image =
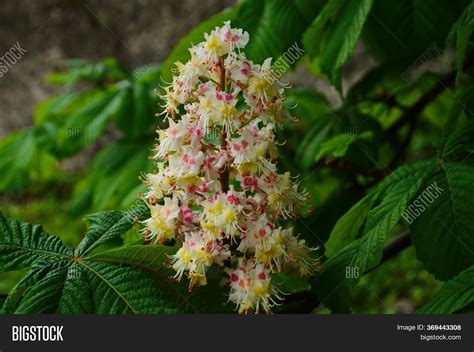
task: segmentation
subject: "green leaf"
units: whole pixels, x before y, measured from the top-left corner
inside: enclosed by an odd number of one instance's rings
[[[303,168],[307,169],[313,165],[315,161],[315,156],[323,143],[327,138],[331,132],[336,126],[337,122],[333,116],[329,115],[323,115],[318,118],[314,123],[313,127],[306,133],[304,138],[299,146],[297,150],[297,159]]]
[[[114,116],[121,114],[127,103],[127,102],[115,87],[101,91],[97,91],[95,95],[89,96],[85,104],[76,110],[68,117],[63,126],[59,128],[58,132],[56,153],[61,156],[69,156],[76,153],[97,139],[105,129]]]
[[[472,302],[474,301],[474,266],[472,266],[457,275],[452,279],[444,284],[431,301],[416,311],[417,314],[450,314],[460,310],[468,306]]]
[[[123,133],[125,139],[137,139],[146,136],[150,136],[154,130],[157,121],[155,114],[158,110],[158,97],[153,92],[158,82],[152,83],[136,81],[132,84],[125,84],[120,90],[119,95],[125,103],[122,112],[116,115],[116,125]]]
[[[153,273],[159,288],[170,302],[184,312],[191,313],[214,313],[230,311],[229,305],[225,306],[226,300],[223,289],[219,285],[219,279],[210,277],[206,286],[194,288],[192,292],[188,292],[188,283],[185,278],[178,282],[171,277],[176,273],[166,264],[169,262],[168,256],[176,252],[177,247],[168,247],[156,245],[130,245],[100,253],[91,257],[92,260],[106,263],[123,264],[142,269]]]
[[[89,228],[85,236],[76,249],[76,256],[83,256],[93,249],[106,242],[121,235],[130,229],[133,224],[133,218],[129,212],[113,211],[104,211],[102,212],[96,213],[89,215],[84,219],[89,226]]]
[[[142,84],[153,84],[157,85],[160,81],[161,77],[161,72],[162,68],[161,65],[150,65],[148,66],[144,66],[136,68],[132,73],[132,77],[135,79],[135,83]]]
[[[340,158],[346,155],[346,153],[351,145],[356,142],[361,141],[369,141],[373,139],[374,135],[373,131],[365,131],[360,134],[354,135],[348,135],[347,133],[339,134],[333,137],[325,142],[321,144],[318,154],[316,156],[316,161],[328,156],[336,158]]]
[[[365,272],[374,267],[380,262],[382,255],[383,245],[387,236],[391,235],[402,215],[409,201],[416,193],[422,182],[422,178],[419,174],[409,178],[402,179],[398,182],[388,191],[381,204],[377,206],[368,212],[366,224],[360,242],[350,264],[350,266],[359,268],[360,272]]]
[[[47,77],[48,83],[64,85],[71,85],[76,83],[81,80],[95,81],[93,82],[108,80],[117,80],[124,79],[127,74],[126,70],[119,64],[115,58],[105,58],[102,62],[95,64],[88,63],[81,60],[69,61],[71,69],[68,71],[51,74]]]
[[[143,138],[139,140],[123,140],[112,143],[97,154],[93,160],[86,177],[81,180],[75,187],[72,208],[74,214],[78,214],[88,209],[96,211],[106,208],[119,205],[126,208],[133,204],[137,197],[137,189],[142,183],[139,178],[139,174],[152,172],[153,168],[153,163],[148,159],[149,153],[148,148],[154,143],[152,138]]]
[[[373,194],[369,194],[356,203],[351,209],[338,220],[332,231],[328,240],[325,245],[325,254],[327,257],[331,257],[353,240],[354,240],[364,224],[368,213],[375,202],[376,198]]]
[[[15,285],[9,293],[6,299],[0,312],[2,314],[13,314],[19,302],[23,296],[32,286],[49,272],[54,264],[50,265],[33,265],[23,278]]]
[[[286,93],[286,100],[285,104],[292,116],[300,118],[305,128],[313,124],[315,119],[316,119],[321,115],[331,113],[331,107],[325,96],[321,93],[315,90],[304,88],[291,88]]]
[[[6,218],[0,212],[0,271],[15,270],[25,268],[38,261],[56,262],[68,260],[72,254],[72,251],[64,245],[58,237],[48,235],[43,230],[41,226],[22,223]]]
[[[291,133],[285,133],[284,138],[288,140],[288,144],[294,145],[296,149],[296,159],[304,169],[314,165],[314,158],[320,145],[331,131],[335,124],[334,119],[328,114],[331,110],[327,99],[320,93],[310,89],[290,89],[287,94],[286,105],[291,115],[299,119],[300,121],[287,127],[294,129]],[[303,140],[301,140],[301,134],[305,134]]]
[[[77,262],[73,262],[67,269],[67,276],[63,279],[64,281],[62,289],[62,294],[58,300],[58,305],[57,310],[62,314],[90,314],[94,313],[94,308],[95,304],[93,298],[93,292],[89,281],[87,277],[87,272],[81,264]]]
[[[56,311],[59,299],[61,298],[64,282],[66,279],[68,270],[67,266],[63,265],[54,268],[48,271],[42,278],[38,280],[26,291],[15,310],[15,314],[27,314],[33,312],[37,314],[44,314]]]
[[[330,309],[333,313],[340,314],[345,314],[351,312],[349,293],[349,286],[350,282],[346,279],[346,272],[352,257],[354,254],[354,245],[345,246],[345,250],[340,251],[337,256],[329,259],[323,264],[323,269],[310,281],[311,283],[312,290],[317,296],[321,304],[323,304]]]
[[[456,46],[456,67],[457,71],[456,82],[459,82],[462,76],[463,72],[463,67],[465,56],[466,50],[468,46],[470,37],[474,29],[474,4],[472,1],[460,16],[453,26],[449,34],[448,39],[448,43]]]
[[[2,176],[0,180],[0,191],[20,192],[27,184],[29,180],[29,170],[34,160],[34,156],[37,152],[37,144],[34,137],[34,129],[28,129],[12,134],[0,142],[0,172]]]
[[[55,96],[46,99],[40,102],[35,108],[33,115],[33,120],[37,125],[45,123],[54,121],[56,123],[61,123],[60,119],[58,117],[59,112],[63,111],[76,102],[80,95],[80,93],[72,93],[70,94]]]
[[[0,307],[3,307],[4,304],[8,296],[9,295],[4,294],[0,294]],[[3,309],[0,309],[0,313],[2,310]]]
[[[414,220],[410,227],[411,237],[416,249],[418,258],[422,261],[426,268],[441,280],[449,279],[474,263],[474,223],[472,215],[474,208],[474,184],[472,180],[474,167],[466,161],[462,163],[448,162],[439,164],[439,168],[425,181],[425,187],[419,195],[418,204],[414,204],[410,218]]]
[[[2,214],[0,221],[0,270],[12,270],[30,266],[30,270],[13,289],[3,303],[2,313],[38,314],[47,313],[73,314],[96,313],[101,314],[176,313],[178,305],[172,303],[175,296],[171,297],[160,289],[155,277],[156,267],[164,265],[165,257],[162,250],[161,256],[153,256],[153,268],[135,265],[150,257],[149,253],[156,253],[153,247],[142,246],[142,258],[131,258],[129,250],[121,256],[116,256],[114,261],[106,261],[107,253],[89,257],[85,253],[110,239],[120,235],[131,225],[125,223],[123,212],[98,213],[87,218],[91,224],[86,237],[77,250],[73,251],[64,247],[57,237],[51,236],[43,232],[40,227],[5,219]]]
[[[438,56],[442,51],[445,45],[446,38],[453,24],[463,9],[468,4],[468,0],[463,0],[454,2],[449,0],[387,0],[385,1],[375,1],[363,31],[364,42],[371,53],[381,62],[399,63],[397,66],[402,72],[410,68],[418,67],[423,63]]]
[[[330,0],[325,6],[305,33],[303,42],[308,51],[309,58],[315,65],[316,61],[322,72],[326,74],[339,91],[342,91],[340,79],[340,70],[351,55],[356,44],[373,3],[372,0],[349,1],[339,0]]]
[[[323,1],[319,0],[271,0],[253,1],[245,0],[240,3],[239,10],[232,23],[235,26],[243,29],[248,32],[250,36],[250,40],[245,50],[247,57],[257,63],[262,63],[267,57],[272,57],[274,63],[286,52],[288,52],[283,62],[280,61],[282,68],[294,65],[302,55],[304,51],[301,44],[302,35],[322,6]]]
[[[220,13],[201,23],[179,41],[163,64],[162,67],[162,80],[167,84],[172,81],[172,73],[171,71],[177,61],[186,62],[190,57],[189,48],[193,45],[195,45],[205,40],[203,34],[212,31],[215,27],[222,26],[225,21],[234,19],[238,6],[236,6]]]
[[[460,152],[472,151],[474,147],[474,121],[469,121],[469,122],[456,131],[448,135],[442,142],[438,152],[438,158],[444,160],[451,156]]]
[[[92,299],[94,303],[94,311],[98,314],[145,314],[168,313],[176,312],[176,310],[168,308],[170,304],[162,299],[162,293],[158,291],[152,278],[143,272],[129,267],[118,266],[109,264],[84,260],[81,264],[87,273],[87,278],[90,283],[90,287],[92,291]]]
[[[387,236],[391,235],[400,219],[409,201],[416,193],[422,182],[424,174],[418,171],[426,167],[426,163],[412,165],[401,167],[391,174],[377,189],[378,196],[382,198],[382,202],[367,213],[367,220],[362,234],[360,238],[350,243],[326,261],[320,274],[311,280],[312,289],[322,302],[335,313],[347,313],[350,309],[349,300],[347,294],[349,287],[358,280],[359,276],[376,266],[381,261],[384,243]],[[357,273],[356,277],[347,276],[348,271]]]

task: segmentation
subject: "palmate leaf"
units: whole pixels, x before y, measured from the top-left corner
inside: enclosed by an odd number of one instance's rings
[[[109,240],[122,234],[132,226],[129,214],[122,212],[105,212],[88,216],[90,227],[84,240],[74,251],[64,246],[59,238],[46,234],[40,227],[5,219],[3,215],[0,216],[0,271],[29,267],[29,271],[12,290],[4,302],[2,310],[5,313],[95,313],[108,314],[131,313],[169,313],[178,311],[178,305],[164,292],[160,288],[164,280],[169,280],[169,270],[163,267],[164,253],[171,254],[174,249],[158,246],[141,246],[143,257],[132,255],[129,250],[115,253],[114,261],[106,261],[107,251],[102,258],[100,252],[91,257],[87,253]],[[153,256],[153,270],[140,264],[150,256],[148,252],[160,254]]]
[[[419,309],[418,309],[416,313],[421,314],[451,314],[464,308],[474,301],[474,266],[472,266],[457,275],[452,279],[444,284],[431,301]]]
[[[437,170],[432,173],[425,183],[425,187],[420,190],[420,204],[417,208],[419,215],[410,226],[411,239],[416,249],[418,258],[422,261],[426,268],[441,280],[447,280],[468,267],[474,264],[474,220],[472,216],[474,209],[474,185],[471,178],[474,173],[474,167],[468,159],[463,162],[440,162]],[[427,187],[435,185],[440,189],[431,193],[429,198],[421,193],[427,191]]]
[[[219,278],[209,278],[206,286],[194,288],[192,292],[189,292],[187,280],[183,279],[179,283],[170,278],[176,273],[166,264],[168,261],[168,256],[176,252],[177,247],[167,247],[155,245],[131,245],[105,251],[90,258],[98,262],[130,265],[151,272],[155,275],[156,281],[161,290],[170,302],[184,312],[191,313],[198,313],[204,311],[205,306],[205,313],[219,313],[232,311],[230,305],[225,305],[226,299],[224,291],[219,285]]]
[[[388,191],[381,204],[370,210],[367,215],[367,221],[359,244],[356,249],[356,252],[351,261],[350,266],[358,268],[360,272],[365,272],[374,267],[380,262],[382,255],[383,245],[387,236],[391,235],[396,225],[400,219],[410,199],[414,196],[421,185],[422,181],[422,175],[415,175],[412,177],[401,179],[393,185],[393,187]]]
[[[420,163],[399,168],[383,181],[371,195],[382,200],[379,204],[367,212],[367,219],[361,237],[345,246],[324,263],[322,271],[311,281],[312,289],[322,302],[334,312],[345,313],[351,311],[348,297],[348,286],[357,281],[358,276],[353,278],[346,276],[347,270],[361,275],[376,266],[382,258],[383,246],[386,239],[394,230],[409,202],[416,193],[421,184],[427,170],[433,162],[420,162]],[[341,232],[335,232],[333,236],[342,237],[347,235]],[[344,243],[345,239],[341,238],[337,240]],[[361,207],[359,203],[353,207]]]
[[[177,312],[170,303],[163,299],[163,292],[158,290],[154,281],[151,276],[132,268],[101,263],[85,260],[81,265],[85,268],[92,292],[94,305],[94,312],[100,314],[119,314],[130,313],[137,314],[166,313],[173,313]]]
[[[3,215],[0,215],[0,232],[1,236],[0,243],[0,270],[2,271],[22,269],[31,265],[36,262],[58,262],[68,260],[72,255],[71,249],[65,247],[58,237],[50,236],[44,232],[41,226],[37,225],[32,225],[5,218]]]
[[[19,302],[14,312],[18,314],[26,314],[34,312],[36,314],[41,314],[55,311],[57,307],[58,301],[61,297],[64,283],[67,277],[68,269],[66,265],[53,267],[45,273],[43,277],[33,283],[25,293]]]
[[[7,296],[5,302],[1,307],[0,312],[9,313],[14,312],[19,303],[23,296],[30,288],[50,271],[55,267],[55,262],[49,265],[42,263],[37,265],[32,265],[29,271],[25,275],[12,289]]]
[[[92,288],[87,275],[87,271],[83,268],[81,264],[77,262],[73,262],[68,266],[67,271],[68,274],[64,280],[64,283],[62,289],[62,294],[57,303],[57,311],[66,314],[85,314],[95,312],[93,293],[95,289]]]
[[[83,239],[76,248],[75,253],[78,256],[83,256],[95,248],[108,241],[124,233],[130,229],[133,221],[129,213],[118,211],[102,211],[104,212],[95,213],[86,217],[85,220],[89,227]]]

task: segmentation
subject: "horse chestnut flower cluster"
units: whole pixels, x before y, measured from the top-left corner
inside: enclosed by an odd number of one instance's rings
[[[294,217],[298,209],[305,206],[306,195],[298,190],[298,182],[287,173],[278,173],[276,165],[277,151],[274,132],[275,124],[285,119],[283,87],[273,79],[270,58],[259,65],[249,60],[241,50],[248,43],[249,35],[240,29],[231,28],[229,21],[205,36],[205,40],[189,49],[192,58],[186,63],[176,63],[176,72],[172,82],[161,96],[164,102],[163,113],[169,127],[158,130],[159,142],[153,150],[157,168],[155,172],[144,176],[147,191],[143,198],[150,209],[151,217],[144,221],[144,231],[149,238],[160,243],[174,240],[182,246],[171,259],[176,278],[181,280],[184,276],[190,280],[189,288],[206,285],[208,269],[212,266],[220,267],[226,274],[225,284],[230,287],[229,300],[236,304],[239,313],[269,311],[272,306],[280,302],[282,293],[272,281],[272,274],[279,272],[298,272],[301,276],[313,273],[317,263],[310,255],[312,249],[294,235],[291,227],[286,228],[281,225],[283,220]]]

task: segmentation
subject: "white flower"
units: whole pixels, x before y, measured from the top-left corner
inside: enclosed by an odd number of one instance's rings
[[[225,194],[219,193],[213,198],[207,200],[201,203],[203,207],[203,214],[202,227],[206,231],[217,238],[223,234],[226,235],[234,236],[240,233],[240,228],[239,223],[241,212],[243,208],[240,198],[242,196],[232,190]]]
[[[300,276],[314,275],[319,267],[319,260],[311,257],[310,252],[314,251],[318,248],[311,248],[307,246],[304,240],[300,240],[293,235],[293,228],[289,228],[281,231],[284,243],[286,256],[286,260],[285,264],[288,271],[293,270],[297,270]]]
[[[199,184],[200,181],[199,172],[205,156],[202,151],[194,151],[190,146],[185,146],[179,151],[181,152],[169,156],[169,168],[173,171],[172,174],[176,179],[178,183],[185,185],[194,184]]]
[[[145,227],[144,231],[148,231],[148,237],[155,240],[155,242],[171,239],[175,237],[175,233],[177,218],[179,212],[178,199],[165,197],[164,200],[164,205],[157,204],[155,205],[150,205],[151,217],[144,221]]]
[[[247,260],[240,258],[236,269],[227,271],[230,278],[229,283],[230,287],[229,300],[237,305],[239,313],[245,313],[252,312],[259,313],[261,308],[268,313],[271,307],[278,304],[281,299],[279,292],[271,283],[271,271],[262,264],[257,264],[251,259]]]
[[[247,44],[249,40],[249,34],[241,29],[230,28],[230,21],[224,22],[224,26],[220,28],[216,28],[216,31],[220,37],[221,41],[229,44],[229,51],[232,51],[237,48],[237,49],[244,48]]]
[[[254,104],[258,112],[259,108],[266,107],[282,94],[276,85],[277,81],[271,67],[271,58],[266,59],[262,65],[254,65],[248,81],[248,89],[245,96],[247,103],[253,106]]]
[[[190,284],[190,288],[197,285],[199,286],[207,284],[206,273],[209,267],[214,263],[222,266],[225,260],[231,256],[226,246],[222,246],[216,241],[208,239],[203,232],[194,232],[186,234],[186,238],[182,246],[174,256],[172,256],[173,262],[173,269],[177,270],[175,276],[179,281],[186,272],[191,281]]]
[[[232,123],[236,116],[237,112],[236,106],[237,100],[233,94],[215,90],[216,89],[207,89],[203,95],[199,96],[199,107],[197,113],[200,116],[201,126],[206,134],[210,126],[214,126],[216,125],[223,126],[225,131],[232,131]]]
[[[306,193],[300,193],[298,190],[298,184],[293,182],[289,173],[279,174],[272,172],[263,177],[260,186],[263,191],[267,194],[268,203],[271,208],[279,214],[286,218],[294,217],[296,209],[303,206],[305,201],[307,198]]]
[[[255,173],[265,171],[263,170],[274,172],[276,167],[266,158],[269,151],[269,146],[273,141],[271,135],[267,138],[261,138],[260,131],[256,127],[256,125],[250,125],[241,130],[239,137],[231,139],[229,151],[231,155],[234,159],[232,164],[241,172],[248,172]],[[265,131],[265,128],[261,130]]]
[[[153,203],[157,200],[162,198],[167,195],[171,192],[175,182],[173,178],[168,176],[165,172],[159,172],[155,174],[153,173],[146,174],[144,177],[144,182],[148,189],[145,196],[146,199]]]
[[[226,59],[225,63],[226,67],[226,72],[229,78],[233,81],[239,86],[247,84],[253,65],[250,61],[246,59],[245,55],[242,53],[238,55],[233,54],[229,55]]]
[[[156,158],[160,159],[165,157],[169,153],[178,151],[183,145],[185,138],[188,134],[188,128],[185,123],[175,123],[172,119],[168,118],[169,127],[165,130],[158,130],[160,142],[158,147],[156,151]]]

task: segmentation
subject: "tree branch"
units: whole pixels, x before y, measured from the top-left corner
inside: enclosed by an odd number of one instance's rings
[[[221,187],[223,192],[227,192],[229,188],[229,165],[224,165],[221,173],[220,178]],[[221,57],[220,60],[220,87],[222,91],[226,91],[226,76],[224,62],[224,57]],[[222,127],[220,143],[221,142],[222,151],[227,149],[227,135],[223,125]]]
[[[411,240],[409,236],[409,231],[407,230],[398,236],[386,245],[384,246],[383,251],[382,257],[380,263],[363,274],[370,273],[381,265],[385,262],[391,259],[397,255],[403,250],[407,248],[412,244]]]
[[[408,247],[412,244],[409,235],[409,231],[407,230],[394,239],[385,246],[383,250],[383,253],[381,261],[379,265],[392,258],[398,254],[400,252]]]
[[[428,91],[422,98],[417,101],[414,105],[407,109],[405,114],[391,126],[387,130],[388,134],[393,134],[404,125],[414,118],[415,120],[418,116],[430,102],[436,98],[445,88],[454,84],[456,76],[456,72],[453,72],[445,77],[439,80],[437,84]]]

